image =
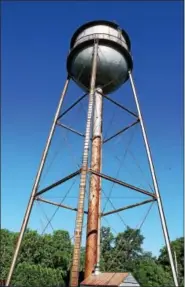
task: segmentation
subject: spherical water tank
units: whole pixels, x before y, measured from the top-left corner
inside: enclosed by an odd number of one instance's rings
[[[89,91],[92,68],[93,47],[95,39],[98,39],[98,53],[97,64],[96,87],[101,87],[105,94],[109,94],[119,88],[128,78],[128,74],[129,70],[132,70],[133,64],[130,52],[130,46],[131,46],[129,38],[126,32],[119,28],[117,24],[107,21],[100,20],[87,23],[79,28],[74,34],[71,41],[70,50],[67,61],[67,70],[72,79],[85,91]]]

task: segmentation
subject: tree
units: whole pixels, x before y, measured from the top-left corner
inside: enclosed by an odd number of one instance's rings
[[[18,263],[26,262],[30,264],[37,264],[41,263],[42,257],[43,247],[42,240],[42,236],[37,233],[37,231],[27,229],[24,235],[24,237],[22,243],[20,254],[18,257]]]
[[[52,239],[52,252],[53,264],[54,268],[60,268],[63,270],[67,271],[69,268],[72,256],[72,247],[69,234],[67,231],[59,230],[55,231],[54,231]]]
[[[101,251],[100,266],[101,270],[106,271],[107,263],[108,262],[112,259],[112,252],[114,244],[114,237],[112,233],[111,232],[109,227],[102,227],[101,230],[100,245],[101,243]]]
[[[120,233],[115,237],[111,234],[110,228],[102,228],[101,249],[102,253],[103,271],[122,272],[131,272],[135,277],[141,285],[143,287],[147,286],[148,287],[154,286],[158,287],[173,286],[172,281],[171,275],[160,265],[156,263],[156,258],[152,256],[151,252],[143,252],[142,245],[144,240],[143,236],[139,230],[132,229],[128,227],[125,231]]]
[[[134,276],[138,281],[142,287],[164,287],[173,286],[173,283],[172,278],[168,272],[166,272],[162,266],[157,264],[154,259],[147,254],[147,256],[140,256],[135,262],[135,264],[132,272]]]
[[[114,242],[114,246],[111,253],[111,259],[112,263],[108,265],[108,271],[114,271],[119,272],[128,271],[132,272],[134,264],[134,260],[136,260],[141,253],[142,255],[142,245],[144,238],[141,234],[139,230],[132,229],[128,227],[124,232],[118,234],[115,239]]]
[[[101,230],[101,251],[103,255],[106,252],[111,250],[114,243],[114,237],[112,233],[111,232],[109,227],[102,227]]]
[[[0,260],[1,258],[0,267],[0,279],[2,280],[6,278],[10,266],[14,248],[16,242],[17,234],[13,232],[11,232],[5,229],[1,229],[0,232]]]
[[[27,274],[31,279],[32,281],[36,273],[36,268],[39,274],[46,274],[48,271],[52,279],[57,276],[65,279],[67,275],[67,272],[70,266],[72,247],[69,235],[67,231],[60,230],[56,231],[52,234],[40,235],[36,232],[28,229],[25,233],[17,263],[17,266],[13,278],[14,282],[17,282],[20,273],[22,274],[22,278],[20,282],[26,282]],[[10,232],[4,229],[5,230],[1,230],[1,254],[0,275],[2,280],[6,279],[11,262],[12,257],[16,242],[18,237],[17,233]],[[44,282],[41,275],[39,282]],[[47,275],[42,275],[46,278],[47,278]],[[55,286],[57,284],[53,281]]]
[[[69,286],[69,274],[72,256],[73,247],[70,240],[69,233],[63,230],[58,230],[51,234],[39,235],[37,231],[27,230],[24,237],[21,250],[11,285],[20,287],[41,286],[59,286],[57,287]],[[149,252],[144,252],[142,246],[144,238],[140,231],[129,228],[115,236],[111,232],[110,228],[106,227],[101,227],[101,271],[126,272],[131,272],[143,287],[158,287],[173,286],[171,271],[166,248],[164,247],[160,250],[160,254],[157,259]],[[2,280],[6,279],[10,265],[18,234],[4,229],[0,231],[1,238],[0,259],[1,257],[0,272],[0,277]],[[172,250],[176,251],[178,265],[180,286],[183,286],[184,252],[184,238],[179,238],[171,242]],[[81,255],[80,270],[84,271],[85,248],[81,247]]]
[[[172,252],[174,252],[176,253],[178,272],[178,279],[180,286],[184,286],[184,239],[182,236],[181,238],[177,238],[177,239],[171,242],[171,246]],[[166,247],[164,247],[160,250],[160,254],[158,258],[158,263],[164,266],[165,270],[171,273],[171,269],[168,255]]]
[[[24,262],[19,264],[18,265],[15,271],[14,278],[13,276],[12,284],[13,286],[24,287],[32,287],[36,286],[43,287],[64,287],[65,285],[63,278],[63,275],[61,271],[57,269],[47,268],[40,265],[36,265]]]
[[[84,271],[85,269],[85,254],[86,248],[85,247],[81,247],[81,251],[80,262],[80,271]]]

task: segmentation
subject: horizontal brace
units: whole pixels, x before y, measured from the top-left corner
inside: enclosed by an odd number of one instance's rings
[[[72,178],[81,173],[81,169],[80,169],[75,172],[71,174],[56,182],[52,184],[47,187],[36,193],[35,197],[37,197],[37,196],[42,194],[47,191],[50,190],[55,187],[63,183]]]
[[[114,210],[104,213],[101,214],[102,217],[105,216],[116,213],[121,212],[121,211],[133,208],[139,206],[152,202],[156,201],[156,199],[150,199],[152,200],[147,200],[142,202],[130,205]]]
[[[155,194],[134,186],[119,180],[109,176],[95,171],[91,169],[89,169],[89,173],[90,172],[107,180],[118,184],[130,189],[137,191],[141,193],[152,197],[156,199],[156,195]]]
[[[64,208],[64,209],[68,209],[74,211],[79,211],[77,210],[79,209],[75,208],[69,206],[54,202],[48,200],[38,197],[36,197],[35,200],[39,201],[53,205]],[[86,214],[88,214],[88,212],[86,211],[83,212]]]
[[[56,119],[59,120],[61,118],[67,113],[74,107],[84,98],[87,96],[87,93],[86,93],[82,96],[75,102],[67,109]]]
[[[138,120],[134,122],[128,126],[124,128],[112,136],[104,140],[103,143],[105,143],[109,141],[119,135],[127,130],[135,125],[139,122],[139,118]]]
[[[68,130],[80,136],[85,137],[85,135],[67,126],[59,122],[57,122],[57,125],[63,127],[63,128]]]
[[[126,111],[130,114],[137,118],[138,118],[138,115],[126,108],[124,106],[110,98],[110,97],[107,96],[102,94],[102,96],[108,100],[116,105],[122,109]]]

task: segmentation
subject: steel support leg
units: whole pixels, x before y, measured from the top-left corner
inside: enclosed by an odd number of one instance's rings
[[[94,98],[96,78],[97,64],[98,44],[99,43],[95,42],[93,50],[92,71],[90,87],[89,100],[87,120],[85,136],[84,145],[84,149],[83,156],[81,173],[80,186],[78,206],[78,210],[76,220],[75,231],[74,246],[72,266],[70,280],[70,287],[78,287],[79,275],[80,258],[81,246],[82,232],[84,212],[84,205],[86,186],[88,168],[89,146],[91,133],[91,129],[93,112]]]
[[[178,287],[177,275],[176,274],[175,265],[173,259],[172,252],[170,244],[170,240],[166,221],[164,212],[161,198],[158,185],[156,176],[153,162],[151,153],[147,136],[141,112],[139,103],[135,86],[131,72],[129,72],[129,77],[136,105],[141,126],[142,132],[143,137],[147,154],[150,169],[154,186],[154,188],[158,205],[158,208],[160,216],[162,227],[165,240],[168,254],[172,272],[174,283],[175,286]]]
[[[64,86],[57,109],[56,113],[55,114],[52,126],[49,134],[43,154],[41,160],[37,175],[36,176],[35,180],[31,194],[24,217],[19,235],[11,264],[11,265],[6,282],[6,286],[9,286],[15,267],[17,259],[20,249],[24,233],[26,229],[30,215],[35,197],[38,187],[42,173],[47,156],[52,139],[55,129],[57,120],[61,109],[64,98],[65,95],[69,84],[69,77],[68,77]]]

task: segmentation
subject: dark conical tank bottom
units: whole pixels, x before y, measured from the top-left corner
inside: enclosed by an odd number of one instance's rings
[[[107,94],[111,93],[120,87],[128,78],[128,73],[132,68],[132,60],[130,55],[126,49],[120,45],[114,42],[105,39],[103,40],[99,40],[96,81],[96,86],[102,87],[103,93]],[[85,91],[89,91],[90,82],[92,66],[93,40],[79,44],[69,53],[67,64],[68,73],[77,84]]]

